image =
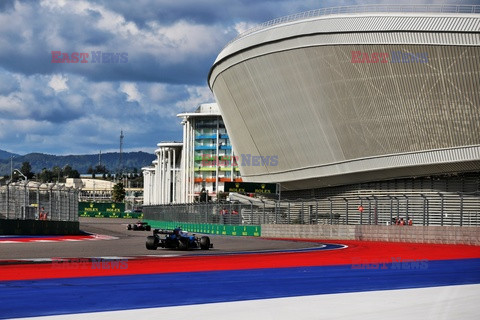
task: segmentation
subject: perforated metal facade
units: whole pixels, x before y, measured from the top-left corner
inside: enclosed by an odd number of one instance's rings
[[[365,15],[320,17],[276,26],[255,32],[230,44],[220,54],[210,73],[209,82],[218,102],[236,153],[264,156],[278,156],[278,163],[256,166],[239,164],[244,181],[279,182],[287,189],[301,189],[431,174],[480,170],[480,15],[412,14]],[[384,61],[373,59],[383,53]]]

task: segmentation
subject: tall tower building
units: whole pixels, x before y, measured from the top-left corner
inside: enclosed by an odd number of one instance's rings
[[[155,152],[158,158],[152,163],[152,167],[143,168],[144,180],[144,205],[176,203],[188,203],[200,201],[200,193],[207,193],[210,199],[215,199],[219,193],[224,191],[224,182],[234,181],[238,182],[242,181],[235,154],[233,149],[221,115],[216,103],[200,104],[194,112],[177,114],[182,119],[183,131],[183,142],[162,142],[157,145],[159,147]]]

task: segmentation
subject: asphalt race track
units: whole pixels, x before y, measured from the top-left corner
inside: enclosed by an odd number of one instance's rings
[[[209,251],[193,250],[185,252],[161,249],[150,251],[145,249],[145,238],[150,232],[126,230],[127,220],[85,219],[81,224],[84,231],[105,236],[92,239],[44,240],[48,242],[0,242],[0,319],[36,317],[40,319],[160,319],[181,317],[188,319],[413,319],[477,319],[480,311],[478,300],[480,293],[480,246],[350,241],[308,241],[274,240],[254,238],[211,236],[215,249]]]
[[[114,256],[127,257],[151,255],[161,256],[170,254],[179,255],[222,254],[243,251],[260,251],[294,249],[318,247],[318,243],[270,240],[250,237],[219,236],[209,235],[215,247],[207,251],[199,250],[193,250],[185,252],[165,249],[149,250],[145,248],[146,237],[152,234],[152,232],[127,230],[127,224],[137,222],[134,219],[80,218],[80,229],[88,233],[115,237],[111,240],[93,241],[39,242],[26,244],[22,243],[2,243],[0,236],[0,260],[45,258],[62,257],[66,258],[89,257],[99,257]]]

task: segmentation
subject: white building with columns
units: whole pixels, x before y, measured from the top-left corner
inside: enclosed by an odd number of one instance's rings
[[[178,203],[180,199],[178,198],[181,187],[181,178],[180,174],[183,143],[181,142],[162,142],[157,144],[158,148],[155,152],[157,159],[153,161],[151,167],[142,168],[144,177],[144,205],[155,204],[159,204]]]
[[[195,111],[190,113],[183,113],[176,115],[182,119],[183,131],[183,142],[164,142],[157,144],[159,148],[155,151],[157,158],[150,167],[143,168],[144,180],[144,205],[149,205],[175,203],[188,203],[197,201],[200,193],[204,189],[209,195],[214,200],[219,192],[223,192],[224,182],[234,181],[241,182],[240,173],[234,152],[220,112],[216,103],[200,104]]]

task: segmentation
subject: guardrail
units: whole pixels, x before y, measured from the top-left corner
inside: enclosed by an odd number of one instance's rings
[[[397,220],[404,221],[405,225],[411,220],[412,225],[431,226],[480,226],[480,192],[468,193],[449,193],[432,192],[428,193],[414,193],[370,194],[343,197],[339,196],[320,199],[303,199],[288,201],[265,201],[261,204],[255,204],[252,200],[251,204],[231,203],[202,203],[144,206],[144,219],[160,221],[177,221],[186,223],[236,225],[291,224],[356,225],[393,225]]]
[[[78,221],[78,190],[73,188],[67,188],[63,185],[59,184],[42,184],[30,181],[26,183],[24,182],[11,183],[0,187],[0,219],[34,220],[71,221]]]
[[[368,5],[346,6],[316,9],[273,19],[258,25],[241,33],[227,44],[225,47],[239,39],[258,31],[274,26],[295,21],[296,21],[323,16],[343,14],[374,13],[393,13],[397,12],[404,13],[454,13],[475,14],[480,13],[480,5],[416,5],[412,4],[406,5],[393,5]]]

